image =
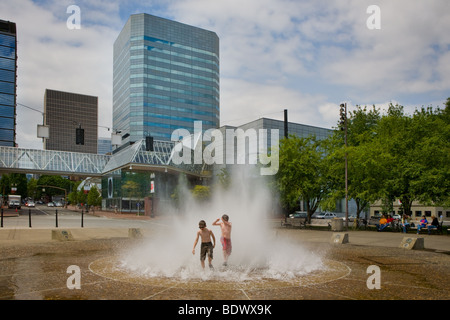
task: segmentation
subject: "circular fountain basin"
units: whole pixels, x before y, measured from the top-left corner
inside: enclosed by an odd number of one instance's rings
[[[127,268],[122,266],[119,256],[108,256],[91,262],[89,266],[90,271],[102,277],[127,283],[160,287],[174,287],[186,289],[204,290],[202,289],[213,290],[270,289],[316,285],[340,279],[347,276],[352,270],[346,265],[337,261],[324,259],[322,269],[299,275],[279,275],[269,276],[264,268],[254,268],[250,269],[237,266],[221,267],[217,267],[213,270],[206,269],[204,270],[199,269],[196,276],[183,277],[183,269],[176,275],[171,277],[150,275],[142,272],[134,272]]]

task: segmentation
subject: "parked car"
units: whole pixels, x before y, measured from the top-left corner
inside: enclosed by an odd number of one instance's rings
[[[289,218],[306,218],[307,216],[307,212],[296,211],[295,213],[289,215]]]
[[[48,202],[47,206],[49,207],[53,207],[56,205],[52,202]]]
[[[356,218],[356,214],[349,214],[348,218],[349,220],[349,222],[353,222]],[[345,212],[342,217],[344,222],[345,220],[346,222]]]
[[[27,201],[26,206],[29,207],[35,207],[35,202],[31,200],[29,201]]]
[[[330,219],[339,217],[334,213],[330,212],[322,212],[324,213],[320,213],[314,216],[315,218],[320,219]]]

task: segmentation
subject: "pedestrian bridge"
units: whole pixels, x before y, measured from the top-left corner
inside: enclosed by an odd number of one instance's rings
[[[66,175],[68,176],[99,177],[122,168],[146,170],[159,170],[183,172],[195,176],[203,176],[208,173],[208,168],[203,164],[198,164],[186,165],[184,164],[176,165],[171,162],[175,142],[154,140],[154,151],[146,151],[145,146],[145,140],[141,140],[136,142],[132,145],[112,155],[106,155],[49,150],[26,149],[20,148],[0,146],[0,172],[12,172],[21,173]]]

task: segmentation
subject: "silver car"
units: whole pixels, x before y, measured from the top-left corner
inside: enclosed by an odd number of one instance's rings
[[[315,218],[320,219],[330,219],[337,218],[337,215],[335,213],[329,212],[323,212],[325,213],[321,213],[315,216]]]

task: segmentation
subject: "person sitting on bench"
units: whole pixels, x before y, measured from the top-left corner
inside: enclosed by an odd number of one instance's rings
[[[428,234],[431,234],[431,229],[438,229],[439,227],[439,223],[438,219],[434,216],[430,217],[432,218],[432,223],[427,226],[428,232]]]
[[[378,231],[381,231],[388,226],[387,220],[383,214],[379,221],[379,224],[376,225]]]
[[[426,218],[424,214],[422,217],[422,218],[419,223],[417,227],[417,234],[421,233],[420,232],[420,229],[426,227],[427,227],[428,223],[427,219]]]

